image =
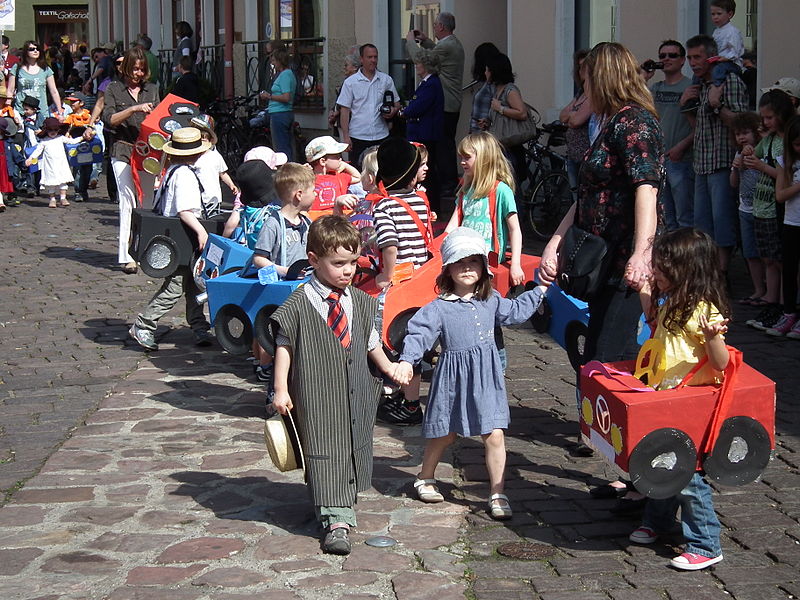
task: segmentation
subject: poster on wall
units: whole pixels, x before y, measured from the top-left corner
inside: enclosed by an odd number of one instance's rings
[[[15,30],[15,8],[16,0],[0,0],[0,30],[5,31],[11,31]]]

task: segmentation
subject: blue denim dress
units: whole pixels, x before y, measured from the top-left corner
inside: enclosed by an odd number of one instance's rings
[[[487,300],[464,299],[454,295],[441,296],[419,310],[409,322],[401,359],[412,364],[418,363],[425,351],[433,347],[438,339],[441,346],[441,354],[433,375],[422,431],[424,438],[435,438],[454,433],[464,436],[487,434],[494,430],[508,428],[509,412],[503,372],[494,336],[494,327],[521,323],[530,318],[542,300],[541,290],[535,289],[522,294],[514,300],[502,298],[495,290]]]

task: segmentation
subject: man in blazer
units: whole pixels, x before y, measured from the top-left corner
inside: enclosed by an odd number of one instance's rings
[[[412,61],[418,62],[421,57],[427,54],[437,55],[439,66],[439,75],[444,93],[444,135],[439,145],[438,160],[441,183],[441,198],[454,198],[457,182],[456,133],[462,98],[462,87],[465,56],[462,44],[453,33],[455,26],[455,18],[452,13],[442,12],[437,16],[433,26],[438,43],[434,44],[423,32],[416,30],[410,31],[407,36],[407,49]]]

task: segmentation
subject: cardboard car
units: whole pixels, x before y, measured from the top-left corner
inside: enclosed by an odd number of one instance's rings
[[[131,238],[129,252],[133,259],[139,263],[144,273],[150,277],[161,278],[171,275],[181,266],[191,266],[197,251],[197,242],[195,233],[184,224],[179,217],[166,217],[155,213],[151,210],[137,208],[133,210],[131,226]],[[209,219],[199,219],[200,223],[208,232],[220,235],[223,231],[227,215],[222,214]]]
[[[304,272],[309,263],[305,260],[292,264],[286,277],[271,283],[263,284],[258,280],[257,271],[248,264],[244,268],[206,280],[206,288],[210,319],[217,339],[222,347],[231,354],[240,355],[250,352],[254,336],[263,347],[268,347],[267,330],[267,320],[271,315],[294,291],[308,280]]]
[[[253,251],[234,240],[211,233],[200,256],[193,266],[193,275],[198,288],[202,290],[206,289],[208,280],[233,272],[237,272],[247,265],[253,255]]]
[[[557,284],[556,282],[549,286],[543,302],[530,321],[537,332],[549,334],[560,346],[566,350],[570,363],[577,372],[586,361],[584,351],[589,319],[589,308],[586,302],[565,293]],[[642,315],[639,322],[637,340],[640,346],[650,337],[650,329]]]
[[[134,151],[132,155],[132,166],[138,170],[142,170],[157,176],[161,170],[162,147],[176,129],[189,126],[191,118],[201,113],[198,105],[173,94],[168,94],[147,116],[142,123],[138,139],[134,145]]]
[[[753,481],[765,470],[775,446],[775,383],[742,361],[732,378],[726,370],[726,382],[721,385],[692,385],[659,391],[652,390],[631,374],[636,365],[633,361],[605,364],[590,362],[581,371],[581,392],[580,427],[583,441],[599,452],[622,477],[630,479],[638,491],[652,498],[667,498],[678,494],[687,484],[696,471],[702,469],[710,479],[724,485],[739,486]]]
[[[436,298],[435,281],[442,268],[442,260],[439,251],[445,235],[441,235],[433,239],[433,257],[419,268],[414,270],[407,279],[398,282],[389,287],[384,303],[382,339],[387,349],[399,355],[402,349],[402,341],[406,334],[408,322],[419,309]],[[522,255],[521,264],[523,271],[531,276],[531,280],[520,286],[512,286],[510,279],[510,271],[508,262],[498,263],[497,254],[492,252],[489,259],[490,269],[493,274],[492,285],[503,297],[511,297],[533,286],[532,276],[539,263],[539,257],[528,255]],[[374,277],[366,276],[356,280],[354,284],[367,293],[377,297],[382,291],[375,283]]]

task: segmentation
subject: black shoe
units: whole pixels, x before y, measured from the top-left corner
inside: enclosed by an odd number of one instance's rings
[[[330,554],[345,555],[350,554],[351,550],[351,544],[349,538],[349,530],[344,527],[338,527],[329,531],[324,538],[322,546],[323,551]]]
[[[384,423],[398,425],[416,425],[421,423],[423,419],[423,412],[419,401],[408,401],[401,395],[389,397],[385,402],[378,407],[377,412],[377,420]]]
[[[755,319],[751,319],[746,322],[747,325],[762,331],[765,331],[775,326],[783,314],[782,306],[775,304],[770,304],[761,311]]]
[[[597,499],[607,499],[614,498],[621,499],[628,493],[628,486],[620,487],[616,487],[609,484],[605,484],[591,488],[589,492],[591,497]]]
[[[272,363],[267,365],[258,365],[254,368],[256,380],[261,382],[270,383],[272,380]]]
[[[617,516],[632,516],[641,513],[644,509],[647,499],[646,497],[639,499],[634,499],[620,498],[615,505],[610,510],[611,513]]]
[[[196,346],[201,347],[207,347],[212,345],[215,338],[214,337],[209,330],[197,330],[193,332],[194,342]]]
[[[590,457],[594,455],[594,450],[582,442],[577,442],[574,446],[570,447],[568,451],[571,456],[580,457]]]

